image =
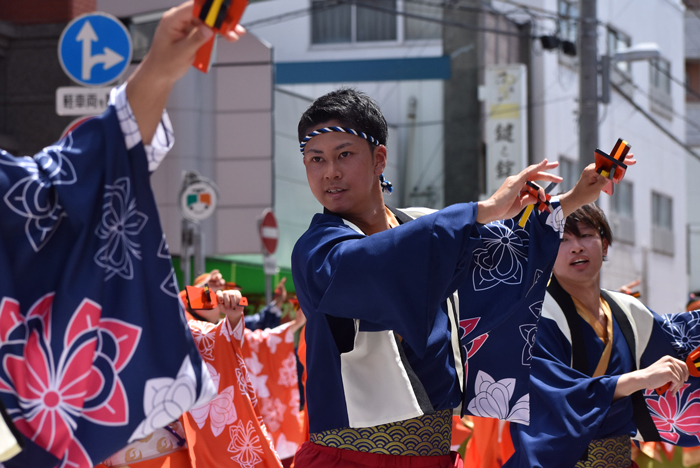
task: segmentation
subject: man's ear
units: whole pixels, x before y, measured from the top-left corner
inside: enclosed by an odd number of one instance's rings
[[[373,152],[374,158],[374,171],[377,176],[381,175],[384,171],[386,167],[387,161],[387,151],[385,145],[380,145],[375,148]]]
[[[603,253],[603,257],[606,257],[608,253],[609,244],[607,239],[603,238],[602,241]]]

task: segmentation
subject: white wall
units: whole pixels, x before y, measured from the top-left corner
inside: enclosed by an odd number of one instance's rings
[[[220,197],[216,212],[202,223],[205,240],[205,255],[261,253],[257,222],[264,209],[271,206],[273,186],[272,175],[272,88],[273,80],[272,53],[270,47],[251,32],[235,43],[218,40],[215,66],[206,75],[192,68],[173,88],[166,107],[175,131],[175,145],[151,179],[164,231],[172,254],[180,254],[182,216],[179,210],[179,197],[183,170],[194,170],[211,179],[218,185]],[[98,0],[98,9],[122,17],[165,9],[181,2],[170,0],[111,1]]]

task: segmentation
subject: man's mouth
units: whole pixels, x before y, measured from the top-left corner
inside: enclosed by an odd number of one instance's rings
[[[325,191],[327,192],[325,193],[336,194],[334,193],[339,193],[345,191],[345,189],[330,189]]]
[[[584,258],[580,258],[582,259],[577,259],[570,263],[570,265],[581,265],[585,264],[589,262],[589,260]]]

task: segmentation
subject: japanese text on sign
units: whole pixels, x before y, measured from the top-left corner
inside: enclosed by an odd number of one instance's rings
[[[96,88],[76,87],[61,87],[56,90],[56,114],[63,116],[72,116],[95,115],[100,114],[106,110],[108,106],[111,87]]]
[[[487,195],[494,193],[507,177],[517,174],[527,165],[527,119],[526,66],[521,64],[489,66],[486,71],[486,107],[487,111],[486,134]]]

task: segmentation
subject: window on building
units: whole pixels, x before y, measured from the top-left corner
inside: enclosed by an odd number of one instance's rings
[[[341,4],[329,7],[327,1],[314,1],[312,4],[312,43],[322,44],[333,43],[344,43],[352,41],[352,27],[353,19],[351,15],[354,7],[349,4]]]
[[[630,36],[611,28],[608,28],[608,35],[607,40],[608,44],[608,56],[613,57],[619,51],[629,48],[631,45],[631,40]],[[623,61],[619,61],[615,64],[618,69],[628,75],[630,71],[630,66],[629,62]]]
[[[650,87],[649,91],[650,103],[650,110],[651,110],[670,120],[673,118],[673,109],[671,95],[671,66],[668,60],[660,58],[649,61],[650,77]]]
[[[686,93],[686,100],[692,102],[696,102],[700,101],[700,61],[686,60],[686,85],[688,89]]]
[[[325,0],[312,1],[312,43],[323,44],[380,41],[397,41],[397,15],[382,10],[396,10],[396,0],[370,0],[363,2],[377,7],[377,9],[361,7],[356,5],[344,4],[329,6],[329,2]]]
[[[672,230],[673,228],[673,201],[671,197],[654,192],[652,195],[652,224],[656,227]]]
[[[564,157],[559,157],[559,172],[563,180],[555,190],[558,193],[564,193],[572,189],[578,179],[576,168],[577,164],[574,160]]]
[[[673,202],[672,198],[665,195],[654,192],[652,194],[652,247],[654,251],[669,255],[674,255],[673,215]]]
[[[635,244],[636,236],[634,218],[633,185],[630,181],[623,180],[614,189],[614,193],[611,199],[611,212],[610,221],[615,240],[625,243],[631,244]]]
[[[369,5],[373,5],[383,10],[362,7],[353,5],[355,12],[356,19],[355,23],[356,27],[356,41],[361,42],[390,41],[397,41],[397,15],[382,10],[396,11],[396,0],[371,0],[362,2]]]
[[[651,87],[655,89],[666,93],[667,94],[671,94],[671,82],[670,77],[671,71],[670,62],[667,60],[662,58],[658,58],[650,61],[650,77]]]
[[[334,4],[326,0],[313,0],[312,5],[312,44],[364,43],[369,42],[401,42],[407,40],[440,39],[442,30],[439,23],[415,17],[401,15],[396,13],[402,11],[418,16],[438,19],[442,19],[442,7],[409,0],[365,0],[361,3],[374,7],[370,8],[352,4]]]
[[[156,12],[152,13],[132,16],[124,21],[128,29],[131,36],[133,50],[132,57],[132,62],[140,62],[145,56],[150,48],[157,26],[164,12]]]
[[[442,34],[441,23],[406,16],[404,20],[405,40],[440,39]],[[433,5],[418,3],[412,1],[404,0],[403,5],[406,13],[413,14],[429,18],[442,19],[442,7],[438,5]]]
[[[616,215],[628,218],[634,218],[633,189],[633,185],[631,182],[623,180],[615,187],[613,195],[611,199],[611,210]]]
[[[558,0],[558,12],[560,17],[559,22],[559,34],[561,40],[567,40],[576,44],[577,40],[578,23],[579,13],[577,0]]]

